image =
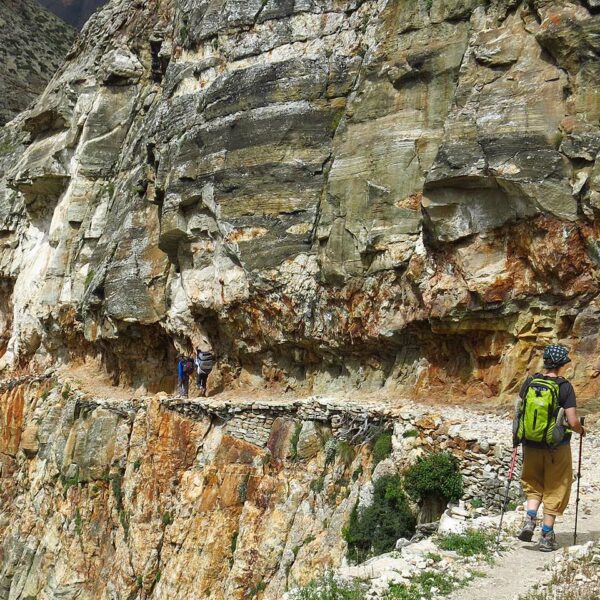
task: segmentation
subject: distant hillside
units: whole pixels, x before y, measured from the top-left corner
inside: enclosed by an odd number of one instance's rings
[[[76,34],[72,28],[40,6],[33,0],[1,0],[0,5],[0,126],[10,120],[29,105],[31,101],[41,93],[52,76],[63,62]]]
[[[78,29],[80,29],[94,12],[101,6],[107,3],[108,0],[39,0],[40,4],[46,7],[65,21]]]

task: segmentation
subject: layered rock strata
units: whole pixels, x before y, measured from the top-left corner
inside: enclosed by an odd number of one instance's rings
[[[219,357],[218,386],[273,385],[298,392],[381,387],[419,396],[484,398],[515,392],[526,370],[538,368],[538,351],[548,340],[569,344],[575,359],[572,376],[583,398],[598,391],[598,211],[600,196],[598,61],[600,18],[594,3],[581,1],[377,0],[278,1],[114,0],[89,23],[66,63],[34,107],[0,135],[0,200],[1,358],[4,368],[93,359],[114,376],[115,383],[172,391],[175,352],[211,345]]]
[[[466,497],[476,496],[488,507],[495,505],[504,481],[510,450],[500,440],[509,424],[499,418],[483,417],[461,426],[466,416],[456,408],[443,416],[410,404],[394,410],[383,404],[361,404],[319,398],[289,403],[256,400],[232,403],[170,399],[163,396],[130,401],[88,398],[69,383],[50,377],[3,386],[0,396],[0,599],[150,598],[277,599],[296,584],[303,584],[327,568],[339,568],[347,550],[341,534],[355,505],[367,506],[372,496],[372,480],[397,472],[426,450],[446,448],[454,453],[469,474]],[[393,453],[374,468],[368,437],[384,428],[393,429]],[[351,458],[337,454],[332,442],[346,441],[355,450]]]
[[[75,37],[75,31],[49,12],[40,7],[36,0],[3,0],[0,6],[0,125],[3,125],[29,106],[43,91],[51,78],[62,64]],[[0,144],[0,153],[5,149]]]

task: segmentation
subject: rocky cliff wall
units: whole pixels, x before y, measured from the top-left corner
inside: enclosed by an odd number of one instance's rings
[[[573,376],[581,396],[591,396],[598,388],[598,216],[600,180],[598,5],[596,1],[502,0],[343,0],[305,1],[113,0],[87,27],[65,64],[34,108],[0,134],[0,273],[2,294],[0,352],[4,368],[41,367],[59,361],[94,360],[114,376],[114,382],[170,392],[175,352],[211,344],[220,358],[216,384],[275,385],[298,391],[385,388],[415,395],[488,397],[514,392],[525,370],[537,368],[537,351],[548,340],[565,342],[574,352]]]
[[[256,399],[244,402],[182,401],[159,396],[132,401],[87,398],[70,383],[49,377],[3,385],[0,397],[0,599],[10,600],[33,598],[52,600],[143,598],[169,599],[200,598],[225,600],[247,598],[280,599],[288,588],[307,582],[326,569],[340,567],[347,551],[342,532],[355,505],[366,506],[372,501],[374,480],[400,471],[416,457],[434,448],[447,448],[459,458],[466,477],[465,498],[477,498],[487,509],[497,504],[511,450],[504,443],[507,422],[491,416],[466,421],[460,410],[447,410],[443,416],[410,404],[395,410],[384,404],[354,403],[315,398],[293,403]],[[391,456],[374,466],[369,438],[382,429],[393,431]],[[344,439],[351,454],[338,452],[335,445]]]

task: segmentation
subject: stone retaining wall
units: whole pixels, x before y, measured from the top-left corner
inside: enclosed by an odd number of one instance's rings
[[[223,402],[210,399],[163,399],[163,406],[191,418],[210,416],[224,422],[227,434],[263,448],[267,447],[276,418],[284,418],[295,421],[305,429],[305,424],[313,422],[327,429],[335,439],[343,439],[355,445],[364,443],[383,430],[393,432],[393,460],[403,468],[424,453],[437,450],[448,450],[460,459],[465,485],[464,500],[479,500],[488,508],[500,506],[504,493],[512,451],[510,443],[510,423],[508,419],[491,415],[478,415],[475,420],[472,414],[457,408],[444,409],[443,416],[439,407],[424,407],[409,403],[397,408],[381,403],[365,404],[317,397],[289,402],[245,400]],[[512,501],[520,500],[521,490],[518,478],[521,463],[519,459],[510,493]]]

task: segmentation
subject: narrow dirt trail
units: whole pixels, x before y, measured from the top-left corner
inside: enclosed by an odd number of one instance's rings
[[[515,546],[500,557],[496,557],[495,564],[483,569],[488,576],[474,580],[472,584],[449,596],[449,600],[515,600],[530,590],[534,584],[540,580],[545,566],[553,562],[557,553],[543,553],[538,551],[539,527],[531,543],[524,543],[517,540]],[[592,446],[592,440],[586,440],[584,447],[584,460],[582,472],[581,497],[579,512],[577,544],[582,544],[588,541],[600,539],[600,514],[598,510],[600,503],[600,466],[594,457],[597,451],[597,442]],[[556,522],[557,541],[562,549],[573,544],[573,533],[575,513],[576,482],[574,482],[569,506],[563,517]],[[577,467],[578,439],[573,439],[574,473]]]

